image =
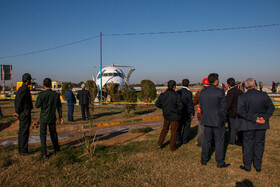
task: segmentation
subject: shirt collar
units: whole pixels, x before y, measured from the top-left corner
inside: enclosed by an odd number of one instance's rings
[[[189,90],[189,88],[184,86],[182,87],[186,89]]]

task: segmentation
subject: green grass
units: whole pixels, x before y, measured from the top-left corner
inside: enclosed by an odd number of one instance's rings
[[[151,127],[145,127],[143,128],[138,128],[132,129],[128,132],[133,133],[147,133],[153,130],[153,128]]]
[[[156,144],[159,135],[159,131],[145,135],[145,140],[137,142],[132,142],[125,145],[113,146],[97,145],[93,159],[90,159],[85,156],[81,157],[84,153],[84,146],[74,147],[62,146],[60,152],[46,160],[41,159],[40,154],[40,147],[35,145],[30,145],[30,151],[36,152],[29,156],[21,156],[17,155],[17,146],[0,146],[0,186],[83,186],[186,186],[234,186],[241,183],[251,184],[255,186],[278,186],[280,183],[280,117],[280,111],[278,108],[270,120],[271,129],[267,130],[262,172],[258,173],[254,170],[247,172],[239,169],[239,165],[242,165],[242,148],[239,146],[228,145],[226,155],[226,162],[231,164],[229,168],[217,169],[214,153],[205,167],[200,165],[201,148],[196,146],[196,137],[187,144],[181,146],[174,152],[169,151],[169,143],[162,149],[156,149]],[[167,143],[170,137],[168,136],[166,140]],[[51,151],[52,147],[47,147]]]

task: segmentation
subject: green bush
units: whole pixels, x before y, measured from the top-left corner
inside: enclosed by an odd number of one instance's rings
[[[122,93],[124,101],[127,102],[137,102],[137,95],[133,87],[131,86],[127,86],[129,85],[125,84],[122,89]],[[125,107],[126,113],[128,114],[130,113],[134,113],[136,108],[136,104],[126,104]]]
[[[156,97],[156,88],[154,83],[150,80],[142,80],[141,83],[141,91],[139,93],[138,97],[139,97],[141,101],[150,103],[153,102]]]
[[[85,86],[86,84],[86,89],[89,90],[91,99],[90,102],[90,110],[92,114],[94,111],[94,101],[97,95],[98,89],[95,82],[92,80],[87,80]]]

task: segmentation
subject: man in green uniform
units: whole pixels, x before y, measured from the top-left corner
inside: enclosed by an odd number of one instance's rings
[[[31,82],[31,76],[29,73],[25,73],[22,77],[22,81],[23,83],[21,87],[17,91],[14,103],[15,109],[15,113],[12,115],[16,118],[19,119],[19,123],[18,142],[18,149],[19,155],[26,155],[30,154],[28,150],[29,129],[31,122],[31,111],[33,108],[31,97],[30,90],[28,86]]]
[[[58,142],[58,138],[56,130],[56,116],[55,112],[57,108],[57,110],[59,115],[60,124],[64,123],[63,122],[62,115],[62,107],[60,99],[60,95],[56,92],[51,90],[52,81],[48,78],[44,78],[43,85],[46,91],[42,91],[38,96],[35,105],[37,108],[41,107],[40,120],[40,131],[41,149],[41,153],[43,158],[48,158],[46,147],[46,137],[47,125],[48,125],[53,146],[55,152],[61,151]]]

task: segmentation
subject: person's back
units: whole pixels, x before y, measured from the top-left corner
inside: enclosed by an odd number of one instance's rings
[[[90,100],[90,94],[88,90],[83,89],[79,91],[78,90],[77,99],[79,100],[79,104],[82,105],[88,105]]]
[[[51,87],[52,83],[50,78],[45,78],[43,82],[43,85],[46,90],[41,92],[38,96],[35,105],[37,108],[41,107],[40,120],[40,130],[41,150],[41,154],[43,158],[48,158],[47,150],[46,146],[46,142],[47,126],[49,127],[50,136],[51,138],[54,150],[56,152],[60,151],[60,147],[58,143],[58,138],[56,130],[56,115],[55,113],[57,108],[57,112],[58,110],[60,124],[64,123],[63,122],[62,115],[62,107],[59,94],[51,90]]]
[[[171,121],[176,121],[180,120],[180,111],[182,107],[182,105],[180,102],[179,104],[180,100],[178,93],[177,93],[173,90],[168,89],[168,90],[161,94],[156,102],[156,106],[162,109],[163,113],[163,116],[167,119]],[[177,105],[181,104],[180,105],[180,106]],[[181,108],[178,108],[179,107]]]
[[[242,120],[241,130],[263,129],[269,129],[269,119],[274,111],[274,106],[266,92],[262,92],[255,89],[250,89],[244,94],[239,97],[238,108],[238,114],[240,115],[242,119],[246,119],[246,121]],[[266,122],[264,124],[260,125],[256,122],[257,117],[263,117]]]
[[[210,85],[210,86],[201,91],[199,100],[201,109],[202,117],[201,121],[202,125],[207,126],[217,127],[223,125],[225,120],[227,108],[226,110],[226,98],[223,90],[220,89],[213,85]]]
[[[37,108],[41,107],[40,119],[41,123],[54,123],[56,120],[56,109],[61,107],[60,97],[58,93],[49,89],[50,90],[46,90],[40,93],[36,102],[36,106]]]

